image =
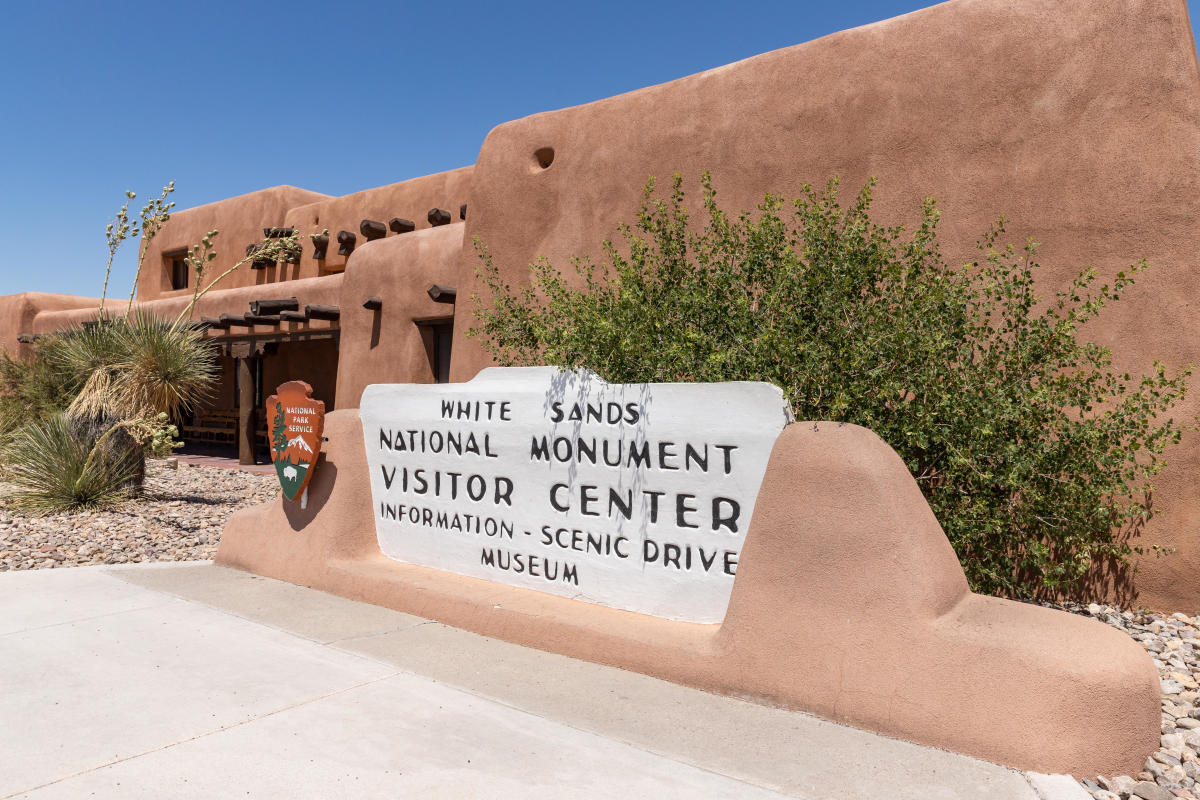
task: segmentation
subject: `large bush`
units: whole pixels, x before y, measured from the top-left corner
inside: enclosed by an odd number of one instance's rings
[[[567,276],[543,258],[532,265],[532,285],[516,289],[505,283],[481,244],[482,275],[491,294],[472,332],[500,364],[585,366],[614,382],[760,380],[781,386],[798,419],[852,422],[871,428],[901,454],[949,537],[975,590],[1023,597],[1072,589],[1098,561],[1124,562],[1141,549],[1127,534],[1147,516],[1148,480],[1163,467],[1161,454],[1180,438],[1180,425],[1167,414],[1183,396],[1188,370],[1172,376],[1158,363],[1145,378],[1114,373],[1108,349],[1079,338],[1080,327],[1122,294],[1144,262],[1099,288],[1090,270],[1045,303],[1034,293],[1035,245],[1000,247],[1003,228],[998,225],[983,238],[979,262],[951,269],[939,254],[936,231],[938,211],[930,200],[912,232],[877,225],[870,220],[871,183],[845,208],[837,200],[836,181],[790,202],[768,195],[756,212],[731,217],[719,210],[708,175],[704,176],[703,218],[690,220],[678,175],[669,199],[656,198],[650,181],[637,222],[620,228],[621,245],[605,242],[603,264],[578,257]]]

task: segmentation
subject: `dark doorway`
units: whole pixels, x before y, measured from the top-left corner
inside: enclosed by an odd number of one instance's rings
[[[453,318],[440,318],[431,320],[415,320],[420,329],[429,361],[432,378],[435,383],[449,383],[453,332]]]

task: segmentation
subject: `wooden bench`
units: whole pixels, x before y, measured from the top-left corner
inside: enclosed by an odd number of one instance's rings
[[[239,415],[236,410],[209,409],[198,413],[193,419],[193,423],[181,426],[182,438],[188,442],[236,445],[238,432]],[[265,419],[262,419],[256,433],[256,439],[260,445],[265,445],[267,438]]]

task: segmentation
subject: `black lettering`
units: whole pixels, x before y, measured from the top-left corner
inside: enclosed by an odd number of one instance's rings
[[[727,527],[731,533],[738,533],[738,519],[740,515],[740,504],[734,499],[722,497],[714,497],[712,503],[712,531],[716,531],[721,527]],[[729,516],[722,515],[722,505],[727,505],[729,509]]]
[[[637,463],[641,463],[642,466],[649,467],[651,463],[649,451],[649,445],[646,441],[642,443],[640,453],[636,442],[632,442],[630,446],[629,456],[627,466],[633,466]]]
[[[392,435],[390,431],[386,432],[381,428],[379,431],[379,443],[380,449],[392,449]]]
[[[549,461],[550,457],[548,437],[542,436],[539,444],[537,437],[533,437],[531,443],[531,450],[530,457],[532,461],[538,461],[542,460]]]
[[[471,500],[476,501],[481,500],[486,492],[486,480],[481,476],[476,474],[469,477],[467,481],[467,492]]]
[[[738,554],[737,552],[726,550],[724,556],[724,572],[729,575],[735,575],[738,559]]]
[[[562,410],[562,405],[561,401],[556,401],[551,403],[551,416],[550,418],[552,423],[558,423],[562,421],[564,417]]]
[[[678,470],[679,466],[672,466],[667,463],[667,458],[674,459],[677,457],[677,453],[674,451],[675,443],[671,442],[659,442],[658,447],[659,464],[661,469],[666,470]],[[672,448],[669,452],[668,453],[668,448]]]
[[[583,515],[592,516],[599,516],[599,512],[588,510],[598,499],[595,486],[580,485],[580,496],[581,502],[580,511]]]
[[[663,567],[672,566],[681,570],[680,559],[681,548],[678,545],[666,542],[663,546]]]
[[[676,523],[679,528],[698,528],[699,526],[695,524],[688,523],[685,518],[685,514],[689,513],[693,513],[697,510],[695,506],[687,506],[686,501],[695,499],[695,495],[681,493],[676,495]]]
[[[564,490],[568,488],[566,484],[560,484],[554,484],[550,490],[550,503],[557,511],[566,512],[570,510],[569,503],[561,505],[557,498],[559,489]]]
[[[626,413],[625,421],[631,424],[636,424],[640,419],[640,412],[636,403],[629,403],[625,405]]]
[[[512,499],[511,498],[514,486],[512,480],[505,477],[497,477],[495,480],[495,491],[494,504],[499,506],[502,502],[511,507],[512,505]]]
[[[642,495],[650,497],[650,522],[653,523],[657,522],[658,512],[658,498],[664,495],[665,492],[645,490]]]
[[[702,471],[707,472],[708,470],[709,457],[708,444],[703,445],[703,457],[689,442],[685,446],[685,469],[690,469],[690,466],[693,461],[699,466]]]
[[[385,483],[385,490],[390,488],[395,476],[396,468],[393,466],[390,475],[386,466],[381,464],[381,470],[383,474],[383,478]]]
[[[659,553],[659,548],[657,544],[654,540],[648,538],[643,541],[643,561],[647,564],[656,563]]]
[[[722,450],[724,457],[724,474],[730,474],[732,469],[731,462],[731,455],[733,450],[737,449],[737,446],[729,445],[714,445],[717,449]]]
[[[610,442],[607,438],[602,441],[602,454],[604,462],[607,466],[613,467],[617,467],[621,466],[623,447],[623,441],[617,441],[615,448],[615,458],[610,458]]]
[[[622,550],[621,545],[623,543],[627,544],[628,542],[627,537],[619,536],[614,540],[613,547],[614,553],[615,551],[619,558],[625,559],[629,555],[628,550]]]
[[[615,506],[620,514],[627,520],[631,519],[632,511],[632,489],[626,490],[626,495],[623,503],[617,489],[610,487],[609,490],[608,515],[614,517],[613,510]]]

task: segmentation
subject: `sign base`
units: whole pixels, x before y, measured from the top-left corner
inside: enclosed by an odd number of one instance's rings
[[[327,415],[325,463],[312,479],[308,508],[281,500],[237,512],[225,528],[216,562],[380,605],[511,642],[623,668],[708,691],[817,714],[827,719],[1026,770],[1080,775],[1134,774],[1159,741],[1160,699],[1157,672],[1139,644],[1100,623],[1063,612],[971,594],[952,549],[899,456],[871,432],[853,425],[801,422],[784,429],[771,455],[724,619],[719,625],[673,621],[396,561],[383,556],[376,537],[362,427],[357,410],[339,410]]]

